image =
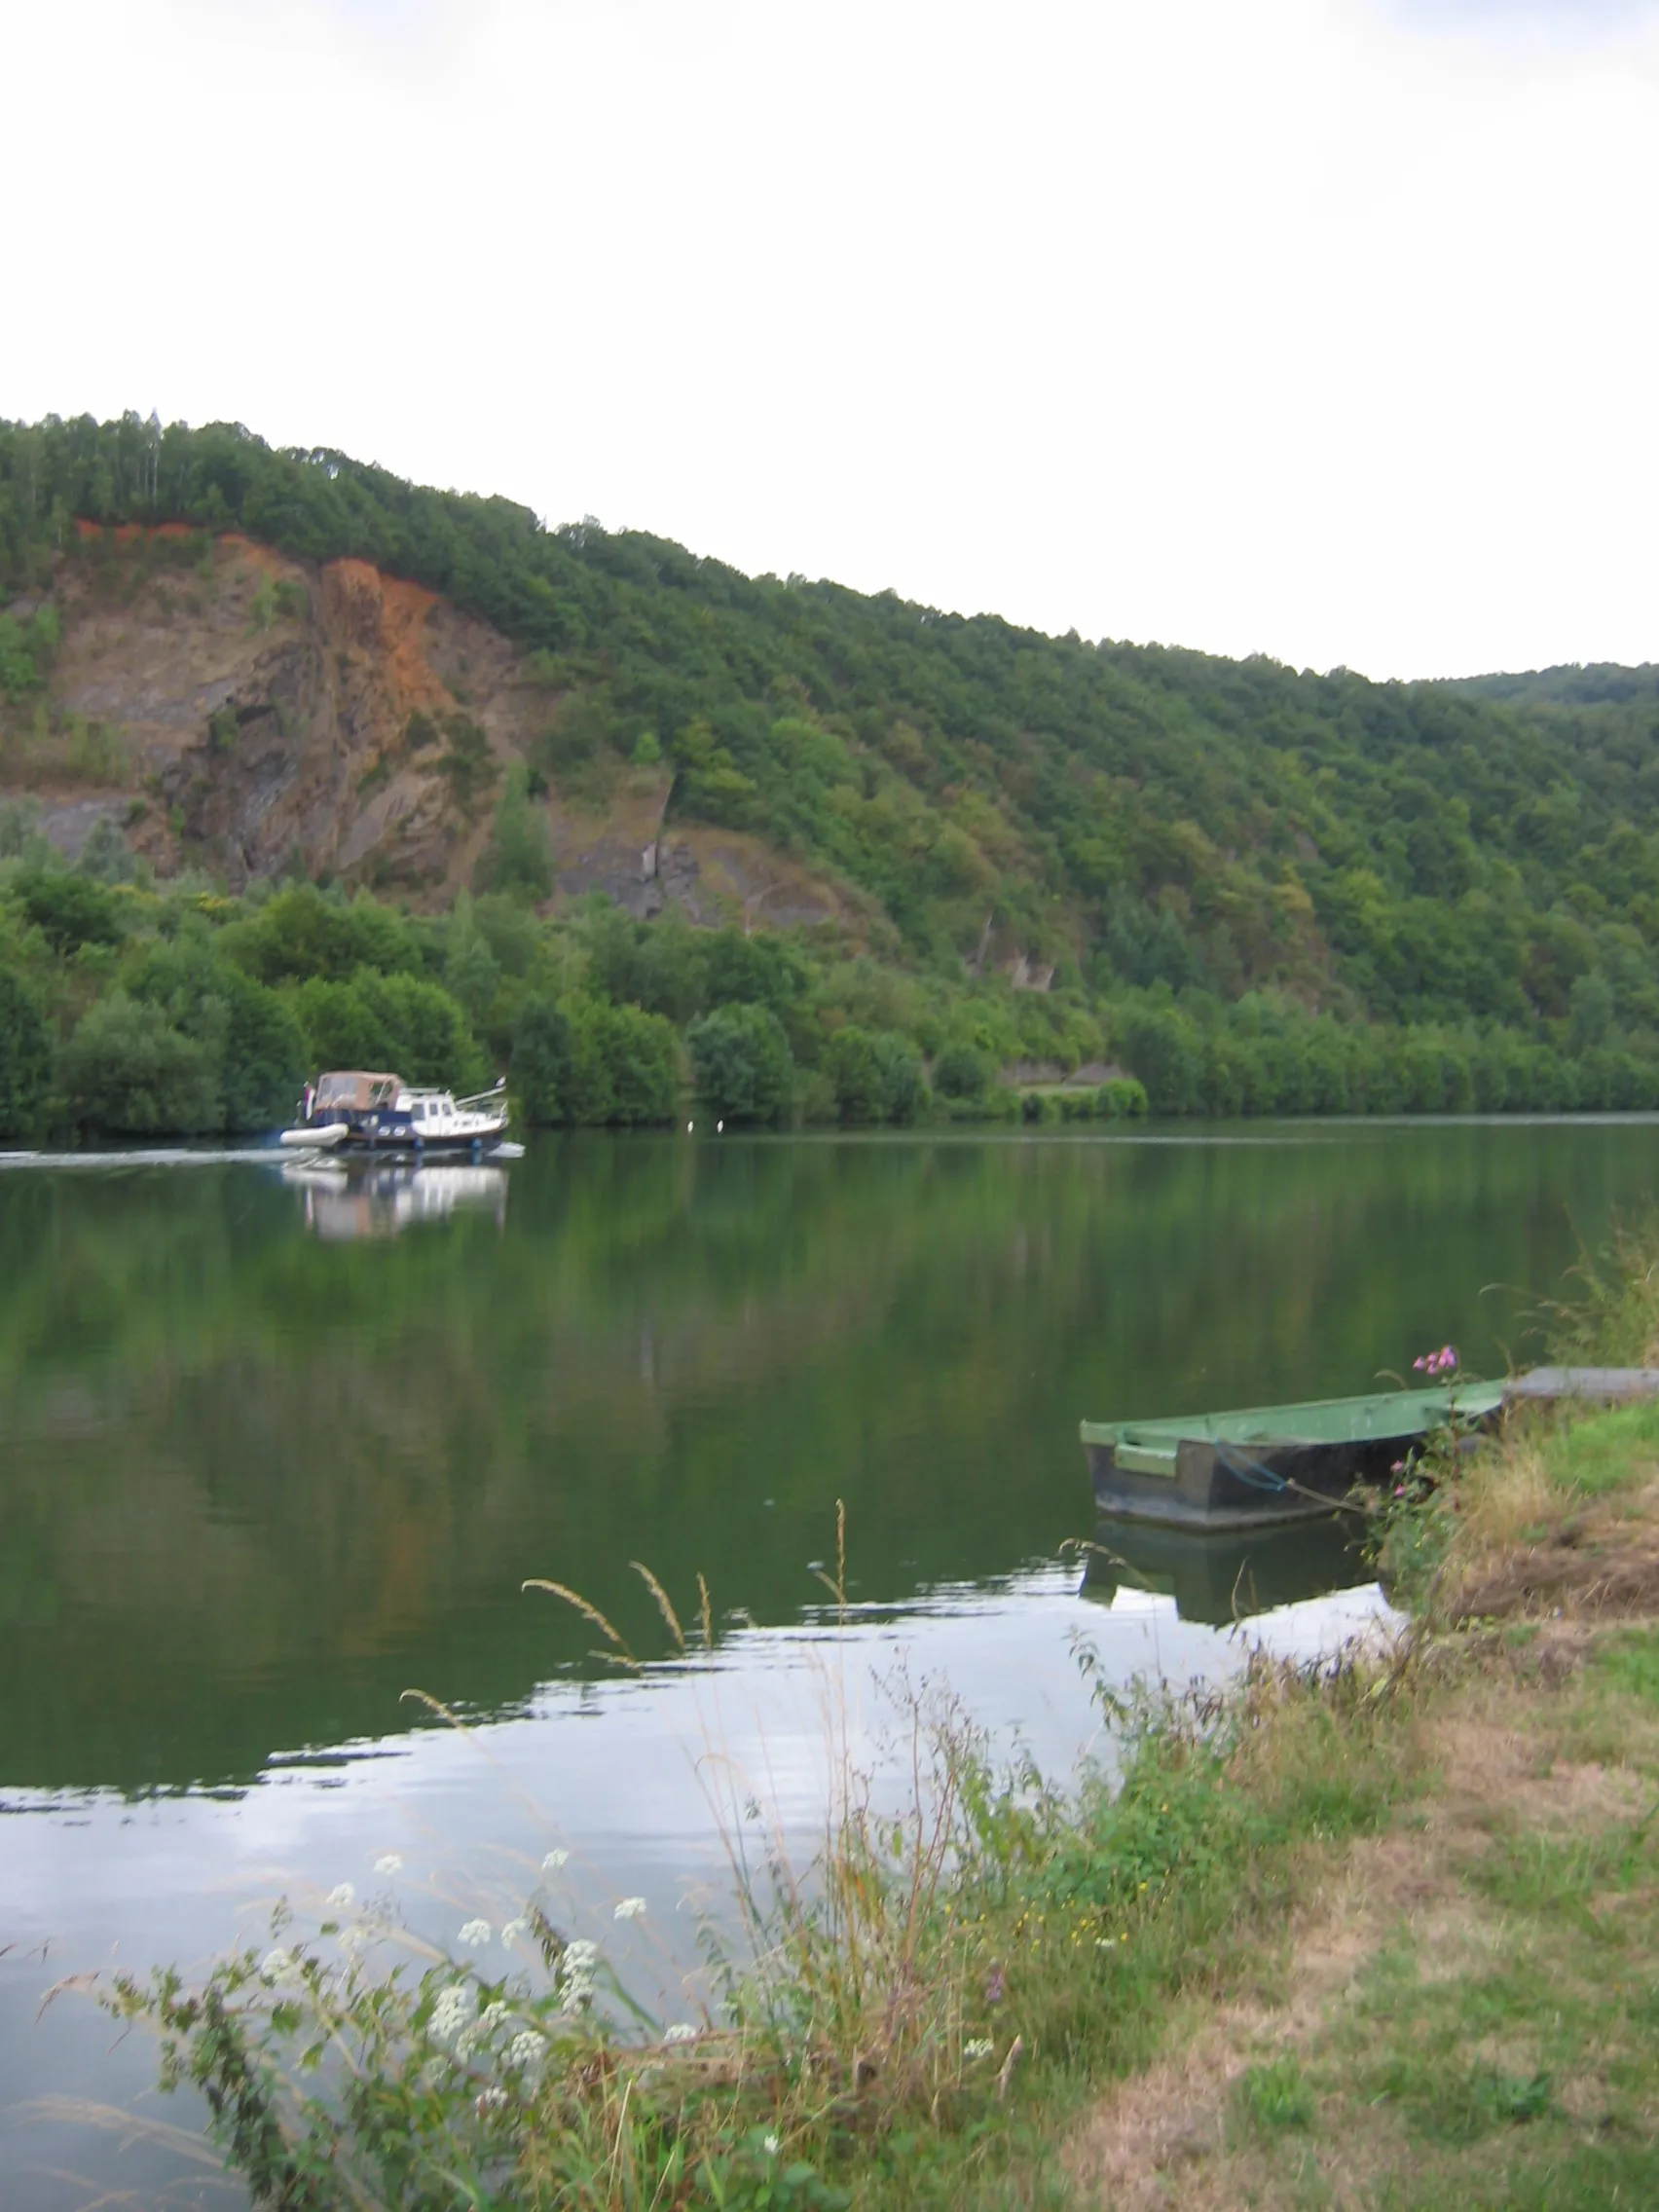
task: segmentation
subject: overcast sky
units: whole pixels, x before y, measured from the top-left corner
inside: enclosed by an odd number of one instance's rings
[[[510,495],[547,517],[644,527],[754,571],[799,571],[1040,625],[1392,675],[1447,674],[1571,660],[1659,658],[1659,5],[1618,0],[15,0],[6,11],[9,204],[0,412],[238,418],[274,442],[334,445],[422,480]]]

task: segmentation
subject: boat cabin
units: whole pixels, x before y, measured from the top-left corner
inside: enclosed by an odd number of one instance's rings
[[[331,1109],[341,1118],[393,1108],[404,1089],[402,1080],[397,1074],[355,1071],[341,1071],[321,1074],[316,1088],[313,1113],[318,1117]]]

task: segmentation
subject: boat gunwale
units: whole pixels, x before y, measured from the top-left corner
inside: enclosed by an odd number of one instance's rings
[[[1103,1447],[1153,1442],[1219,1446],[1285,1447],[1339,1446],[1419,1434],[1458,1413],[1480,1419],[1500,1409],[1507,1391],[1504,1383],[1472,1381],[1452,1386],[1358,1394],[1292,1404],[1234,1409],[1212,1414],[1135,1419],[1106,1423],[1080,1421],[1081,1442]],[[1363,1409],[1382,1413],[1389,1425],[1343,1423],[1328,1418]],[[1309,1425],[1308,1416],[1327,1417]]]

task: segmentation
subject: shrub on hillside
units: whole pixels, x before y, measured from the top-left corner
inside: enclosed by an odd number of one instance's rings
[[[475,869],[475,887],[481,892],[493,891],[536,902],[547,899],[553,891],[554,873],[546,812],[532,796],[529,764],[519,760],[508,769],[497,813],[491,841]]]
[[[397,1072],[409,1083],[447,1086],[463,1092],[479,1088],[489,1080],[487,1065],[461,1005],[440,986],[406,975],[386,976],[363,971],[347,983],[313,977],[293,993],[293,1006],[306,1039],[311,1068],[360,1068]]]
[[[217,1125],[240,1131],[264,1128],[286,1118],[308,1070],[306,1040],[294,1012],[278,994],[220,958],[205,944],[155,945],[127,978],[133,999],[161,1008],[172,1027],[213,1055],[222,1109]]]
[[[70,1114],[77,1125],[94,1133],[113,1135],[188,1135],[207,1132],[221,1126],[222,1110],[218,1067],[210,1049],[173,1028],[161,1009],[117,992],[93,1005],[82,1019],[61,1055],[61,1084]]]
[[[566,1118],[566,1101],[569,1095],[575,1049],[571,1023],[562,1007],[550,995],[530,999],[521,1011],[515,1032],[510,1064],[513,1089],[523,1115],[534,1125],[550,1125]]]
[[[256,915],[230,922],[221,934],[221,951],[259,980],[271,984],[319,977],[344,982],[360,970],[422,975],[428,966],[427,947],[410,918],[363,895],[348,904],[329,899],[310,884],[298,884],[275,895]]]
[[[677,1117],[682,1088],[680,1038],[670,1021],[633,1007],[614,1007],[579,997],[566,1005],[546,995],[529,1001],[521,1012],[514,1038],[511,1074],[524,1115],[534,1124],[640,1126],[664,1124]]]
[[[52,1079],[53,1052],[51,1032],[38,1002],[23,979],[11,971],[0,967],[0,1136],[17,1138],[33,1134],[44,1111]]]
[[[26,867],[14,877],[10,892],[28,921],[40,929],[55,951],[66,955],[83,944],[117,945],[124,936],[119,902],[107,887],[87,875],[49,867]]]
[[[954,1100],[975,1101],[982,1099],[989,1088],[995,1073],[989,1054],[962,1040],[944,1046],[935,1060],[932,1079],[934,1088],[940,1096]]]
[[[927,1097],[927,1085],[919,1051],[910,1040],[892,1032],[872,1032],[850,1024],[830,1037],[825,1054],[825,1068],[832,1085],[841,1120],[852,1124],[910,1122],[915,1119]]]
[[[641,1126],[668,1123],[676,1118],[682,1089],[682,1067],[679,1036],[667,1018],[631,1007],[594,1009],[608,1068],[613,1102],[609,1119],[619,1125]]]
[[[715,1115],[736,1122],[766,1123],[781,1120],[790,1110],[794,1085],[794,1060],[782,1025],[768,1007],[729,1004],[692,1022],[686,1034],[698,1093]]]

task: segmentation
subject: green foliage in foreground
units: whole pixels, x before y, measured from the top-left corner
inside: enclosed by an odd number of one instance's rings
[[[737,1899],[743,1943],[707,1930],[715,1979],[706,2020],[624,2032],[629,2007],[593,1941],[564,1936],[556,1898],[540,1888],[505,1935],[514,1955],[504,1977],[447,1961],[419,1972],[396,1963],[394,1930],[383,1907],[342,1906],[304,1940],[280,1912],[272,1949],[228,1959],[196,1990],[168,1972],[145,1986],[121,1978],[107,2002],[162,2029],[165,2084],[193,2082],[207,2093],[215,2137],[260,2200],[319,2212],[343,2197],[424,2212],[455,2204],[570,2208],[952,2205],[969,2201],[1027,2144],[1009,2124],[1033,2081],[1051,2091],[1083,2062],[1107,2074],[1132,2070],[1159,2046],[1173,1997],[1225,1985],[1252,1944],[1292,1900],[1302,1845],[1373,1825],[1396,1787],[1385,1754],[1368,1766],[1340,1731],[1375,1745],[1378,1725],[1350,1670],[1299,1679],[1257,1667],[1236,1700],[1149,1705],[1129,1719],[1118,1785],[1092,1782],[1078,1800],[993,1780],[978,1743],[947,1707],[917,1714],[926,1779],[907,1815],[877,1821],[856,1800],[841,1806],[831,1845],[804,1882],[775,1862]],[[1268,1711],[1277,1715],[1271,1769],[1252,1752],[1252,1735]]]

